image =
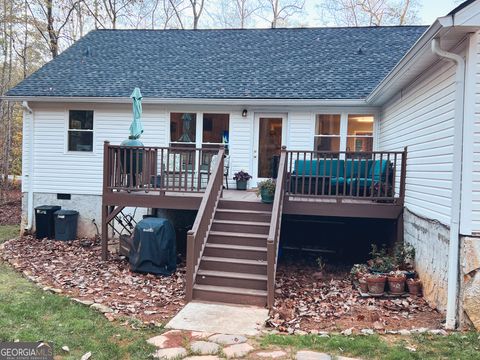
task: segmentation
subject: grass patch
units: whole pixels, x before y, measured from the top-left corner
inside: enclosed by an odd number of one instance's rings
[[[339,356],[355,356],[368,359],[403,360],[412,359],[416,360],[433,359],[456,359],[461,360],[480,359],[480,345],[479,334],[474,332],[458,333],[447,336],[439,336],[422,334],[409,337],[390,337],[388,342],[380,336],[351,336],[335,335],[327,338],[313,335],[298,336],[292,335],[267,335],[261,339],[261,346],[266,347],[273,345],[284,347],[291,347],[297,350],[306,349],[324,352]],[[415,352],[408,350],[406,346],[416,348]]]
[[[20,227],[17,225],[4,225],[0,226],[0,244],[6,241],[16,237],[19,236]]]
[[[55,359],[78,359],[88,351],[92,351],[92,358],[109,360],[114,359],[148,359],[154,350],[153,346],[147,344],[145,340],[152,336],[161,333],[159,329],[150,329],[134,330],[116,323],[111,323],[101,314],[83,305],[75,303],[64,296],[47,293],[25,279],[10,268],[7,264],[0,262],[0,341],[49,341],[54,343]],[[0,226],[0,241],[8,239],[18,228]],[[70,348],[70,353],[65,353],[60,348],[65,345]]]

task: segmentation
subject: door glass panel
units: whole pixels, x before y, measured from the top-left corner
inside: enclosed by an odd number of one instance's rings
[[[282,118],[259,118],[259,134],[258,169],[258,178],[268,178],[273,176],[273,171],[276,166],[275,162],[278,162],[281,150],[282,132]]]

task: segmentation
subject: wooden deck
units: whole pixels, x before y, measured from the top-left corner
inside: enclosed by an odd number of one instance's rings
[[[198,210],[196,219],[187,239],[187,301],[194,299],[272,306],[274,298],[275,279],[282,215],[294,215],[386,219],[396,220],[397,238],[403,237],[403,205],[405,188],[406,152],[338,153],[318,153],[310,151],[287,151],[284,147],[280,155],[274,203],[270,205],[263,204],[253,191],[224,190],[223,163],[224,149],[165,148],[149,147],[128,147],[112,146],[105,142],[104,151],[104,173],[102,215],[102,256],[105,260],[108,255],[108,229],[115,217],[126,207]]]

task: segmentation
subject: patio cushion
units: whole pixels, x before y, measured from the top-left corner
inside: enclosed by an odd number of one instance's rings
[[[331,177],[343,176],[344,166],[344,160],[332,159],[307,159],[305,160],[295,160],[294,173],[300,176],[316,176],[320,177],[325,176],[333,176]]]
[[[362,178],[366,177],[366,174],[368,174],[372,163],[372,160],[360,159],[349,159],[345,160],[345,178]]]
[[[386,175],[387,167],[389,161],[385,160],[375,160],[371,167],[371,172],[370,170],[369,178],[376,180],[374,181],[378,181],[381,179],[385,179]]]

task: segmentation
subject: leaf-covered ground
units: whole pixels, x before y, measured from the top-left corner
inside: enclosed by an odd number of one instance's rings
[[[12,190],[7,193],[7,201],[0,205],[0,225],[19,225],[21,217],[21,192],[18,190]]]
[[[277,269],[275,304],[270,313],[269,325],[283,332],[292,333],[296,330],[308,331],[313,330],[321,331],[326,330],[330,331],[352,329],[353,333],[358,332],[362,329],[372,329],[378,332],[403,329],[420,328],[438,329],[442,328],[442,315],[430,307],[422,297],[382,298],[363,298],[353,286],[347,272],[337,268],[330,271],[325,271],[319,277],[318,268],[307,263],[300,264],[290,261]]]
[[[83,239],[66,242],[51,240],[39,240],[29,235],[6,243],[0,255],[17,269],[43,285],[58,289],[70,297],[93,301],[113,309],[114,313],[105,315],[111,319],[121,316],[134,317],[145,322],[163,323],[175,315],[184,305],[185,269],[184,265],[180,264],[176,273],[168,277],[159,277],[147,274],[131,273],[128,261],[116,255],[111,255],[109,261],[102,261],[100,257],[101,248],[98,242],[90,239]]]

